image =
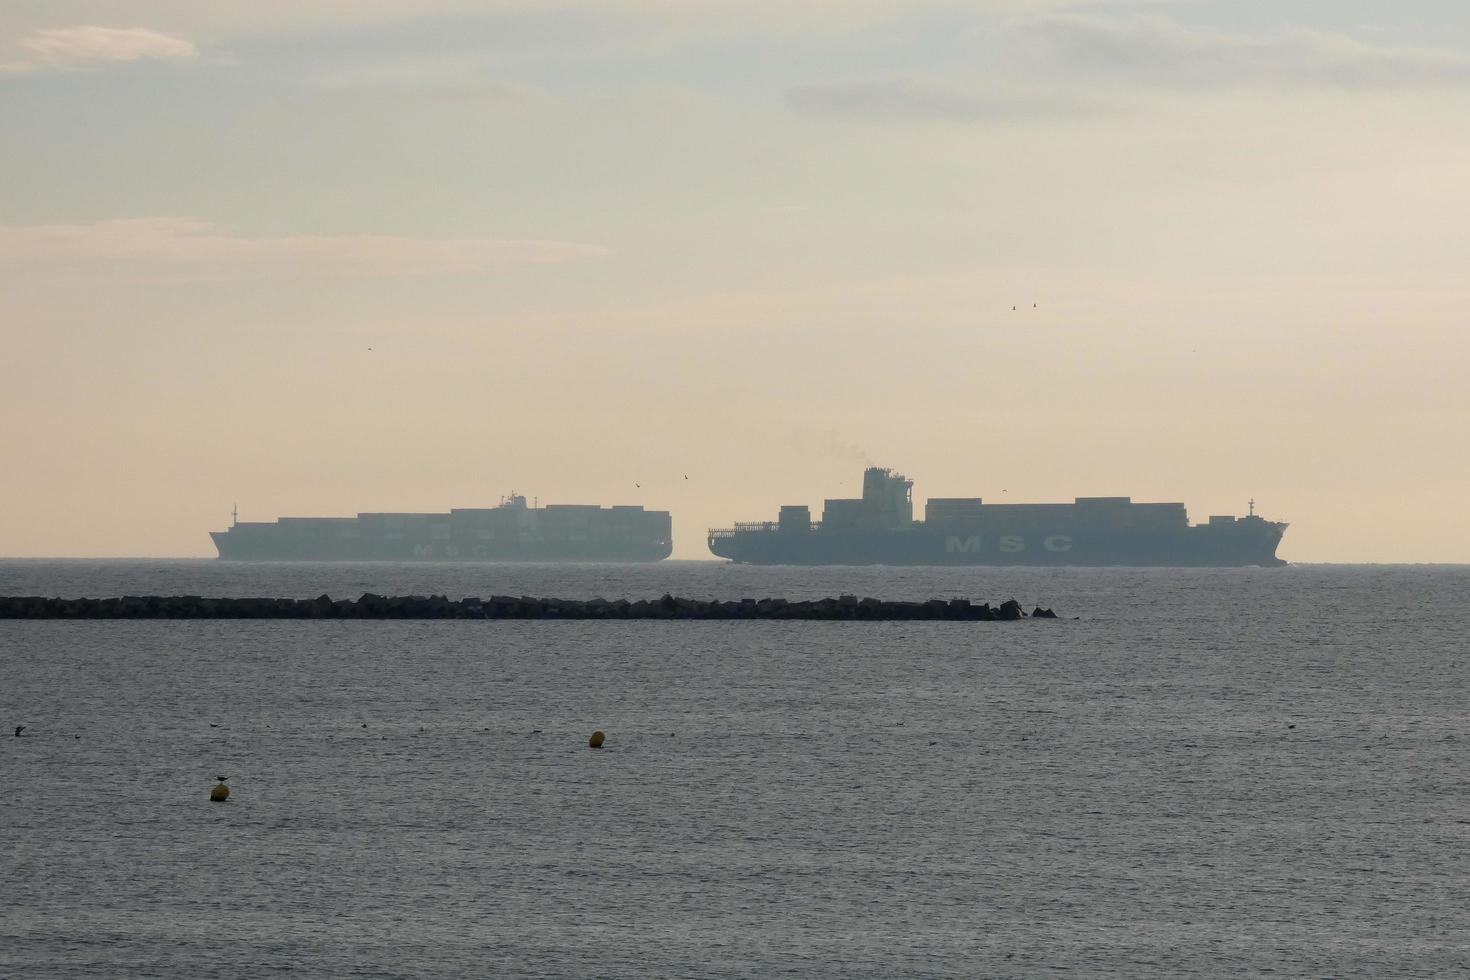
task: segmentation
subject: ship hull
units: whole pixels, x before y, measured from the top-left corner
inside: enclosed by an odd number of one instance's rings
[[[412,544],[397,542],[361,543],[341,542],[229,540],[229,532],[211,532],[220,559],[235,561],[330,561],[353,562],[371,561],[490,562],[579,562],[634,563],[657,562],[668,558],[672,552],[671,542],[626,543],[531,542],[520,544],[497,544],[441,542]]]
[[[1104,533],[1052,528],[1007,533],[966,528],[929,529],[920,527],[891,531],[741,531],[711,538],[709,545],[713,554],[741,563],[807,565],[1021,566],[1272,567],[1287,564],[1274,554],[1285,526],[1262,521],[1259,528],[1246,525],[1224,528],[1204,526],[1154,532]]]

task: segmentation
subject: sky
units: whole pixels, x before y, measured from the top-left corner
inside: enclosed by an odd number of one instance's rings
[[[208,532],[241,520],[490,506],[513,491],[550,503],[638,504],[674,512],[675,558],[706,558],[705,529],[774,517],[779,505],[857,495],[868,462],[899,468],[927,496],[1029,502],[1100,494],[1185,503],[1194,521],[1247,509],[1292,524],[1278,554],[1298,562],[1470,562],[1470,4],[1339,0],[859,0],[794,4],[772,0],[257,0],[249,5],[147,0],[10,0],[0,7],[0,556],[213,556]]]

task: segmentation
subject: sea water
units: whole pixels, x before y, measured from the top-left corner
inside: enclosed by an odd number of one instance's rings
[[[1294,567],[1266,570],[749,568],[700,563],[618,566],[0,561],[0,595],[175,594],[354,598],[361,593],[597,597],[965,597],[1052,605],[1062,619],[1004,623],[277,621],[0,621],[0,977],[225,977],[283,974],[318,977],[1050,977],[1440,977],[1470,973],[1470,567]],[[229,802],[208,802],[216,775],[229,776]],[[601,751],[586,747],[593,729],[608,733]]]

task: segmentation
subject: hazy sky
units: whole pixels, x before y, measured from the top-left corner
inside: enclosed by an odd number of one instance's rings
[[[1196,2],[539,0],[259,0],[231,5],[178,0],[5,0],[0,26],[0,555],[213,555],[207,531],[227,526],[234,501],[244,519],[492,505],[512,489],[545,502],[638,503],[674,511],[676,557],[706,557],[704,529],[774,516],[778,505],[856,494],[865,457],[914,477],[916,501],[931,495],[1046,502],[1099,493],[1186,502],[1194,519],[1246,509],[1293,523],[1279,554],[1296,561],[1470,561],[1470,5],[1458,0],[1200,0]]]

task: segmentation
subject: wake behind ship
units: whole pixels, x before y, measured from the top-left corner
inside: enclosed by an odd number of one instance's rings
[[[531,561],[652,562],[668,558],[672,549],[671,520],[668,511],[649,511],[640,506],[554,505],[528,507],[525,497],[513,494],[495,508],[454,509],[446,513],[362,513],[350,518],[281,518],[273,522],[236,522],[226,531],[210,532],[221,559],[281,561]]]
[[[1211,516],[1206,524],[1190,525],[1183,503],[1135,503],[1128,497],[1079,497],[1070,504],[984,504],[981,498],[929,498],[922,521],[913,520],[912,481],[888,469],[867,468],[861,499],[826,499],[822,521],[813,523],[807,505],[782,506],[777,522],[743,524],[709,531],[708,546],[715,555],[751,564],[1034,565],[1067,566],[1284,566],[1274,553],[1288,525],[1255,516],[1253,503],[1247,517]]]

